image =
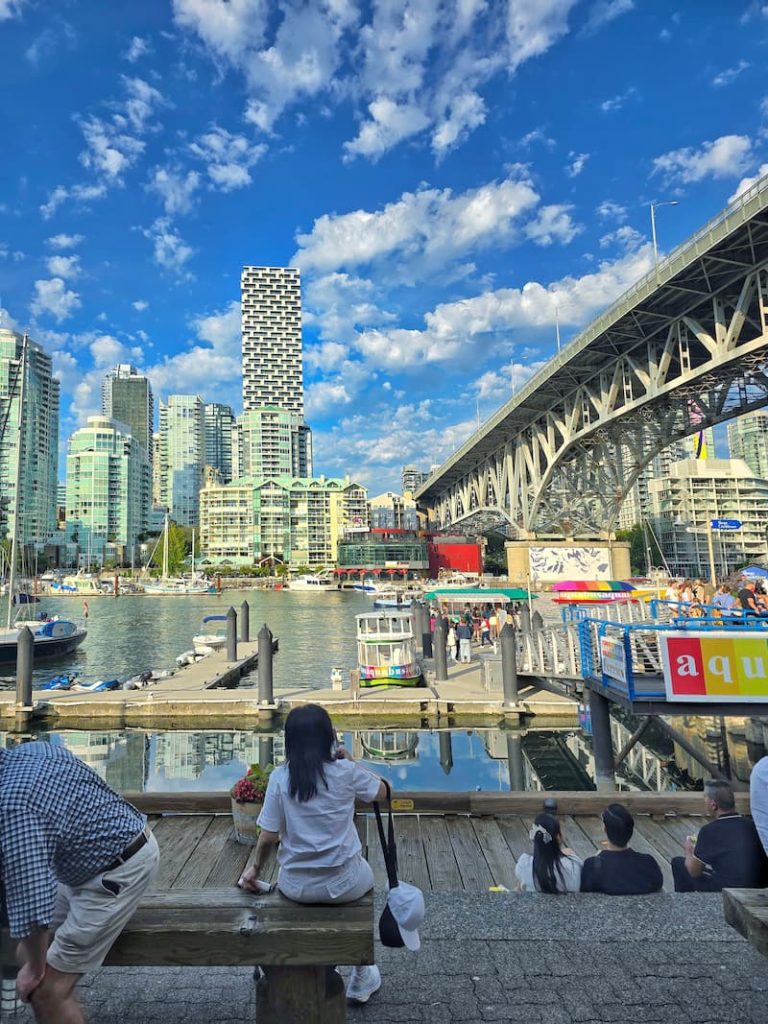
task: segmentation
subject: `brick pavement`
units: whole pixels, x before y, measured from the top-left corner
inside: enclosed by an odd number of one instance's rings
[[[350,1008],[349,1024],[396,1024],[401,1021],[439,1024],[522,1021],[532,1024],[606,1024],[616,1022],[658,1024],[763,1024],[767,1020],[768,962],[723,923],[720,896],[702,895],[609,898],[594,896],[551,897],[492,894],[428,895],[428,922],[422,930],[423,946],[418,954],[378,948],[383,986],[365,1007]],[[247,969],[104,969],[84,982],[81,993],[91,1022],[118,1024],[236,1024],[254,1020],[253,982]],[[29,1021],[26,1009],[14,1020]]]

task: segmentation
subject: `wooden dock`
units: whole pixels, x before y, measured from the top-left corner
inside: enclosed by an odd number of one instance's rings
[[[604,836],[598,812],[611,800],[607,793],[421,793],[396,794],[396,824],[400,877],[429,892],[484,892],[498,884],[513,890],[516,882],[514,871],[517,859],[531,848],[528,832],[547,795],[557,798],[559,816],[568,845],[583,859],[598,853]],[[237,843],[234,837],[228,794],[127,794],[147,814],[162,851],[158,889],[233,886],[246,866],[252,862],[255,850]],[[697,833],[707,820],[701,816],[702,798],[700,793],[622,793],[615,796],[636,815],[632,848],[653,855],[662,869],[665,891],[673,891],[670,858],[682,854],[686,835]],[[363,850],[372,867],[377,889],[386,886],[386,874],[373,815],[362,806],[355,818]],[[748,794],[736,794],[740,811],[748,810]],[[276,865],[272,859],[263,876],[274,881]]]

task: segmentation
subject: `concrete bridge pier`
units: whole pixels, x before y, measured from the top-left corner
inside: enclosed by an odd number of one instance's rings
[[[606,697],[590,689],[589,694],[589,703],[592,732],[592,743],[595,771],[595,782],[598,790],[612,791],[616,789],[614,769],[615,764],[612,743],[610,712],[610,702]]]

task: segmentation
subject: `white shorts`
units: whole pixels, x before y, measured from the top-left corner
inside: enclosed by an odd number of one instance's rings
[[[281,893],[288,898],[303,903],[318,903],[327,904],[351,902],[360,898],[373,887],[373,874],[369,864],[359,855],[337,869],[285,871],[281,869],[278,875],[278,887]]]
[[[47,955],[47,962],[55,969],[65,973],[82,974],[100,967],[114,942],[135,911],[143,895],[155,879],[159,862],[159,847],[151,832],[147,843],[128,860],[114,870],[98,874],[78,888],[60,884],[51,927],[55,933]]]

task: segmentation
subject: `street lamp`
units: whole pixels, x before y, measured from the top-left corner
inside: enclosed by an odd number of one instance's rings
[[[675,206],[679,205],[679,201],[673,200],[672,201],[654,202],[650,202],[650,209],[652,233],[652,239],[654,258],[654,265],[658,266],[658,253],[656,227],[655,210],[664,206]]]
[[[555,316],[556,338],[558,354],[561,350],[560,318],[560,310],[561,308],[573,306],[573,303],[569,301],[561,302],[555,300],[554,307]]]

